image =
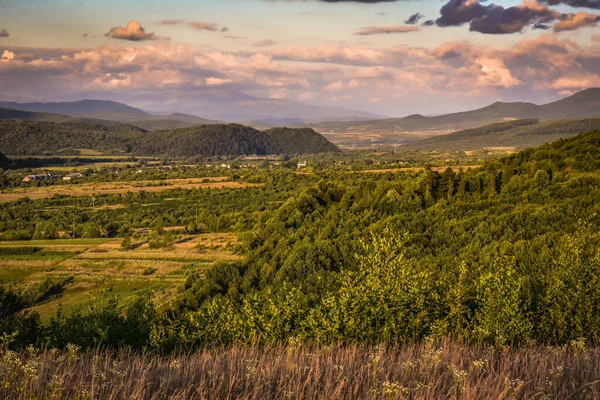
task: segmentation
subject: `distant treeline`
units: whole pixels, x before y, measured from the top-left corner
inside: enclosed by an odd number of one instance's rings
[[[340,151],[332,144],[312,129],[298,129],[280,128],[264,132],[248,127],[236,124],[220,125],[203,125],[164,131],[156,131],[150,132],[133,126],[121,124],[103,124],[79,122],[67,123],[9,120],[0,122],[0,150],[13,155],[67,154],[78,149],[90,149],[112,154],[124,154],[158,156],[194,156],[290,154],[302,154]]]

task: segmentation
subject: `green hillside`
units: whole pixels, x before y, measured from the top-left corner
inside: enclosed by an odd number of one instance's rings
[[[5,169],[9,167],[11,163],[11,162],[1,151],[0,154],[0,169]]]
[[[180,156],[192,156],[196,155],[211,156],[217,155],[272,154],[279,153],[279,149],[264,132],[240,125],[234,124],[227,125],[204,125],[167,131],[158,131],[149,133],[145,139],[134,149],[135,153],[143,155],[155,155],[166,154]]]
[[[252,128],[236,124],[222,125],[202,125],[177,129],[150,132],[132,125],[83,122],[60,123],[41,121],[8,120],[0,122],[0,150],[13,155],[50,155],[86,149],[94,150],[109,154],[190,156],[201,155],[205,156],[230,155],[301,154],[338,151],[336,147],[311,129],[296,130],[287,128],[266,133]]]
[[[126,153],[131,152],[133,145],[141,140],[146,131],[133,126],[116,124],[99,124],[78,122],[74,123],[59,123],[43,121],[38,122],[28,121],[11,120],[7,121],[0,121],[0,150],[13,155],[32,155],[55,154],[64,149],[91,149],[111,153],[117,152]]]
[[[285,127],[283,128],[274,128],[264,131],[275,143],[278,148],[280,153],[291,154],[307,154],[327,152],[339,152],[339,149],[325,138],[310,128],[306,128],[294,129]]]
[[[35,121],[44,121],[63,122],[67,122],[73,119],[68,116],[64,115],[47,113],[40,112],[24,111],[4,108],[0,108],[0,120],[21,119]]]
[[[479,149],[489,147],[514,147],[518,149],[523,149],[528,147],[537,146],[560,139],[574,136],[581,132],[591,131],[600,129],[600,118],[583,118],[540,122],[535,119],[526,119],[493,124],[471,129],[460,131],[450,134],[427,139],[405,145],[406,149],[425,150],[454,151],[462,151]]]

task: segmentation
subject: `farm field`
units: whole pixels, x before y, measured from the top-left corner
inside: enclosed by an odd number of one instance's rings
[[[252,185],[252,184],[228,181],[226,177],[205,177],[203,178],[175,179],[157,180],[115,182],[91,183],[64,185],[60,185],[37,187],[31,187],[5,190],[0,193],[0,202],[6,202],[15,201],[25,197],[33,200],[46,198],[50,198],[56,195],[71,196],[81,196],[119,194],[130,192],[135,193],[143,191],[150,192],[159,192],[174,189],[189,189],[208,188],[212,189],[229,188],[244,188]]]
[[[196,235],[180,235],[171,249],[151,249],[146,241],[133,242],[131,250],[122,250],[119,239],[79,239],[18,241],[0,242],[0,284],[23,284],[28,285],[39,284],[45,281],[62,284],[62,290],[51,298],[36,305],[30,309],[39,312],[43,323],[47,323],[52,315],[61,307],[68,313],[86,308],[94,299],[105,296],[115,296],[122,302],[132,295],[138,295],[148,290],[167,292],[182,284],[189,273],[200,273],[217,262],[239,260],[239,256],[232,253],[230,247],[237,242],[235,235],[227,233],[213,233]]]
[[[422,167],[407,167],[403,168],[372,169],[361,171],[363,173],[387,173],[410,172],[422,172],[426,169]],[[462,165],[458,166],[431,167],[432,171],[441,173],[442,172],[449,168],[455,172],[457,172],[461,170],[466,171],[466,170],[475,169],[480,167],[480,165]]]

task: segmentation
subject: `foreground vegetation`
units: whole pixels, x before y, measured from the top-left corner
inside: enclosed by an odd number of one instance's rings
[[[488,162],[478,169],[367,174],[347,169],[323,169],[299,173],[290,169],[249,170],[237,180],[259,184],[241,189],[171,189],[155,192],[105,194],[102,208],[83,209],[75,205],[79,198],[61,197],[1,205],[3,239],[16,234],[27,239],[118,237],[125,255],[137,241],[166,253],[163,257],[172,260],[178,256],[168,254],[174,243],[203,232],[231,232],[240,239],[230,249],[241,257],[192,268],[176,292],[146,291],[124,304],[108,295],[85,310],[54,315],[49,324],[41,327],[35,313],[26,313],[48,297],[49,284],[6,286],[1,293],[8,317],[2,329],[9,337],[6,341],[15,347],[35,343],[61,347],[70,343],[86,347],[115,347],[150,348],[162,351],[218,344],[277,343],[291,339],[331,343],[415,342],[430,337],[452,337],[469,342],[498,345],[563,344],[583,338],[592,342],[600,337],[599,243],[600,133],[594,132]],[[126,257],[110,252],[99,255],[119,263],[113,265],[95,264],[95,268],[127,272]],[[90,265],[98,261],[98,254],[78,254]],[[179,227],[179,233],[165,231],[168,226]],[[25,276],[41,276],[30,271]]]
[[[600,134],[596,131],[487,161],[480,166],[450,162],[444,169],[399,160],[400,154],[384,154],[368,163],[364,153],[323,155],[299,169],[296,160],[269,158],[258,160],[207,160],[205,166],[172,165],[128,166],[91,173],[72,184],[51,180],[25,184],[16,170],[1,174],[2,194],[70,188],[66,193],[0,202],[0,345],[6,380],[0,383],[0,395],[10,396],[137,398],[169,397],[215,397],[452,398],[595,398],[599,396],[598,345],[600,334]]]
[[[518,349],[466,346],[447,340],[405,346],[341,346],[293,345],[270,347],[251,346],[204,349],[196,352],[159,357],[151,354],[139,354],[128,351],[111,352],[101,351],[82,352],[75,346],[69,346],[66,351],[26,349],[20,352],[0,351],[0,396],[4,399],[36,398],[121,399],[166,399],[216,398],[273,399],[507,399],[597,399],[600,395],[600,353],[598,348],[585,348],[580,341],[565,347],[529,347]]]

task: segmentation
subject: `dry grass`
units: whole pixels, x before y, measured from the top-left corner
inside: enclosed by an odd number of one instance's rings
[[[441,342],[402,347],[388,346],[286,346],[266,348],[240,347],[200,350],[194,353],[166,356],[121,351],[117,353],[98,351],[80,353],[72,346],[65,352],[50,350],[38,352],[33,349],[19,353],[7,351],[0,353],[0,399],[37,398],[124,399],[429,399],[600,399],[600,348],[584,348],[581,342],[565,348],[529,347],[523,349],[471,347],[447,340]]]
[[[81,196],[119,194],[130,192],[134,193],[142,191],[151,192],[160,192],[173,189],[189,189],[208,188],[212,189],[231,188],[242,188],[250,186],[257,186],[253,184],[239,182],[225,181],[226,177],[218,177],[216,178],[204,178],[174,179],[159,181],[131,181],[99,183],[91,183],[67,185],[58,185],[42,187],[34,187],[22,188],[6,191],[0,194],[0,202],[7,202],[14,201],[27,197],[33,200],[53,197],[54,195]]]

